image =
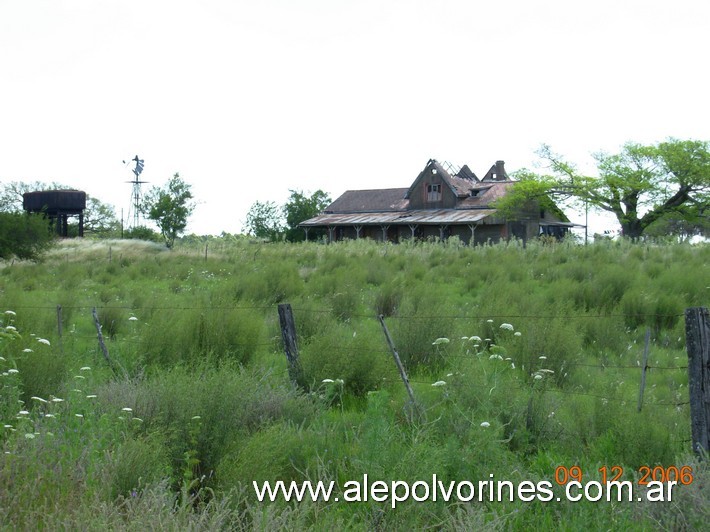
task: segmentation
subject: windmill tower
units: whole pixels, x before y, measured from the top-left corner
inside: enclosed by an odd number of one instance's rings
[[[139,179],[144,167],[144,160],[139,158],[137,154],[130,162],[135,162],[135,166],[132,171],[134,174],[134,180],[126,182],[132,184],[131,207],[127,219],[130,219],[131,213],[133,217],[133,221],[132,228],[137,228],[140,224],[140,211],[141,189],[141,185],[148,182]],[[127,164],[125,160],[123,164]]]

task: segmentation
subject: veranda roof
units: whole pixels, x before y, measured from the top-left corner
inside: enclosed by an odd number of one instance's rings
[[[346,226],[369,225],[455,225],[476,223],[497,212],[493,209],[437,209],[435,210],[415,210],[380,212],[358,213],[325,213],[305,221],[298,225],[307,227],[322,226]]]

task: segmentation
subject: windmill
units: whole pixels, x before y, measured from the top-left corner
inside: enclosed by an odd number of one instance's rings
[[[135,167],[131,170],[134,174],[134,179],[126,182],[132,184],[132,189],[131,204],[133,219],[133,228],[139,227],[141,190],[141,185],[148,182],[138,179],[144,168],[144,160],[139,158],[137,154],[133,159],[127,162],[123,161],[124,165],[127,165],[132,162],[135,162]],[[131,216],[131,212],[129,210],[129,217]]]

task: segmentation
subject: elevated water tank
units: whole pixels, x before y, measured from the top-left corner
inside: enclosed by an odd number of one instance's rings
[[[86,208],[86,192],[75,190],[47,190],[45,191],[28,192],[23,194],[23,207],[25,211],[32,213],[43,213],[49,218],[57,233],[61,236],[68,236],[68,216],[77,216],[79,219],[79,236],[83,236],[83,212]]]

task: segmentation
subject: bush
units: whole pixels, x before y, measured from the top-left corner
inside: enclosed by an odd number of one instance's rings
[[[198,309],[184,309],[155,313],[142,331],[140,346],[144,361],[149,365],[168,366],[183,362],[197,364],[206,359],[215,361],[231,359],[244,364],[248,363],[258,348],[262,336],[263,319],[251,310],[235,309],[216,309],[209,311]]]
[[[284,382],[282,386],[264,380],[264,375],[241,369],[234,363],[226,363],[216,368],[206,364],[190,368],[178,366],[145,380],[127,380],[111,382],[99,387],[96,393],[103,410],[116,412],[125,407],[131,408],[134,415],[143,420],[142,426],[149,435],[155,432],[163,435],[175,482],[182,481],[186,452],[196,460],[196,478],[204,474],[209,477],[231,444],[256,430],[265,424],[278,420],[292,421],[299,424],[315,414],[316,408],[308,398],[297,394]]]
[[[14,257],[23,260],[36,260],[54,243],[54,237],[44,216],[39,214],[33,214],[0,212],[0,259],[9,259]]]
[[[222,488],[227,489],[242,483],[250,486],[252,482],[261,483],[265,481],[283,480],[288,481],[302,481],[306,479],[305,472],[315,465],[318,454],[323,452],[324,447],[321,437],[315,432],[288,422],[280,422],[255,433],[244,441],[240,441],[238,445],[233,445],[230,451],[222,458],[216,472]]]
[[[154,434],[143,438],[129,438],[112,450],[105,452],[102,484],[108,501],[113,501],[120,497],[129,498],[138,496],[144,489],[170,477],[171,470],[167,452],[160,438]]]
[[[379,389],[382,384],[396,378],[397,372],[388,350],[386,342],[379,326],[373,319],[365,323],[355,324],[335,324],[300,346],[300,355],[305,383],[312,390],[319,390],[324,379],[342,379],[346,391],[360,397],[370,391]]]

